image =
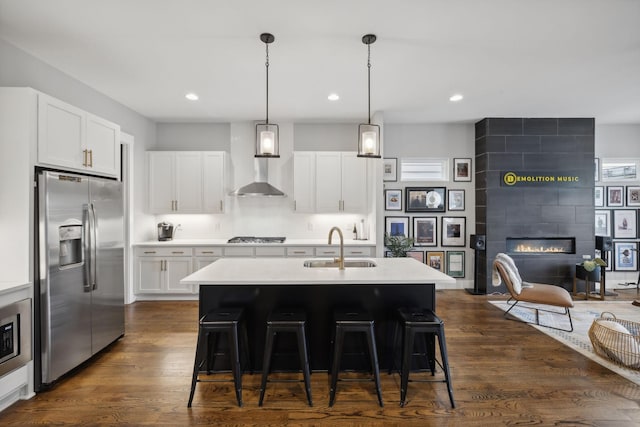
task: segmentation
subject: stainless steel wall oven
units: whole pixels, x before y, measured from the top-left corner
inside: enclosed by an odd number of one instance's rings
[[[32,355],[31,348],[32,335],[31,314],[31,299],[29,298],[6,305],[0,308],[0,376],[24,365],[31,360]]]

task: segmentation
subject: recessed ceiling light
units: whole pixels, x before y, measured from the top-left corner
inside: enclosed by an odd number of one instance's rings
[[[199,98],[199,96],[197,94],[193,93],[187,93],[185,96],[186,99],[193,101],[197,101]]]
[[[340,99],[339,95],[335,93],[330,93],[332,94],[328,95],[328,100],[332,101],[336,101]]]
[[[461,101],[463,99],[463,95],[461,94],[453,94],[449,99],[450,101],[455,102]]]

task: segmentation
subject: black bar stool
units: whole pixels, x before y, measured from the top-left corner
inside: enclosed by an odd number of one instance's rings
[[[259,406],[263,406],[263,401],[269,374],[271,369],[271,364],[274,347],[274,341],[277,334],[282,332],[295,333],[297,338],[299,360],[305,386],[307,398],[309,406],[313,406],[312,399],[310,379],[310,370],[306,332],[306,314],[303,310],[297,309],[279,309],[271,312],[268,317],[263,362],[262,378],[260,390]],[[268,380],[271,382],[282,382],[297,381],[299,380]]]
[[[379,405],[384,407],[383,403],[380,382],[378,361],[374,330],[374,321],[371,315],[367,311],[356,309],[338,309],[334,311],[334,325],[332,349],[332,361],[330,365],[331,382],[330,387],[330,396],[329,407],[333,406],[335,399],[338,378],[343,350],[345,334],[355,332],[364,333],[366,337],[368,345],[368,350],[373,378],[367,380],[375,382],[376,389]]]
[[[248,339],[245,325],[242,321],[244,312],[243,308],[219,308],[208,313],[199,320],[199,331],[188,407],[191,407],[197,382],[217,382],[230,381],[219,379],[200,379],[199,375],[205,363],[207,364],[207,374],[212,373],[216,355],[228,354],[233,378],[238,405],[242,407],[242,373],[240,361],[239,340],[239,333],[243,334],[242,339],[248,359]],[[228,337],[228,353],[215,353],[219,333],[226,333]],[[242,324],[241,331],[238,326]]]
[[[433,311],[426,309],[402,307],[397,310],[403,331],[402,338],[401,396],[400,407],[405,405],[410,372],[412,367],[413,357],[426,355],[431,373],[435,376],[435,367],[436,363],[443,369],[445,379],[437,382],[446,382],[451,405],[455,408],[448,361],[444,329],[444,323]],[[426,353],[414,353],[416,334],[426,334],[427,341],[426,346]],[[435,343],[434,336],[438,338],[441,359],[441,363],[437,361],[434,352]],[[398,329],[398,325],[396,325],[391,347],[395,348]],[[395,358],[392,352],[389,373],[391,373]],[[430,382],[434,380],[410,380],[417,382]]]

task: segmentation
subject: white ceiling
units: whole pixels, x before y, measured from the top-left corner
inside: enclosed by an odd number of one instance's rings
[[[265,119],[265,47],[258,34],[271,31],[277,40],[270,46],[270,120],[363,122],[367,115],[366,47],[361,40],[362,34],[375,33],[379,39],[372,47],[372,112],[382,111],[386,122],[446,123],[475,121],[484,117],[595,117],[598,123],[640,123],[640,0],[270,0],[0,0],[0,37],[145,116],[158,121],[197,121],[216,122]],[[192,90],[200,95],[199,102],[188,102],[183,96]],[[464,93],[464,100],[454,104],[447,99],[454,93]],[[331,91],[342,96],[338,103],[326,100]]]

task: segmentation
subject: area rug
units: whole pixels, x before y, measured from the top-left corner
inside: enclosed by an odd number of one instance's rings
[[[574,306],[571,310],[574,328],[572,333],[535,325],[530,325],[576,351],[640,386],[640,371],[626,368],[613,363],[595,353],[588,335],[588,331],[594,319],[598,318],[604,312],[613,313],[617,318],[636,322],[640,322],[640,307],[634,306],[628,301],[607,301],[603,302],[581,301],[574,301]],[[540,324],[563,328],[569,328],[569,322],[567,316],[540,311]],[[535,312],[528,307],[535,307],[534,304],[524,305],[520,303],[508,313],[527,322],[535,322]],[[493,305],[505,312],[510,306],[506,301],[488,301]]]

